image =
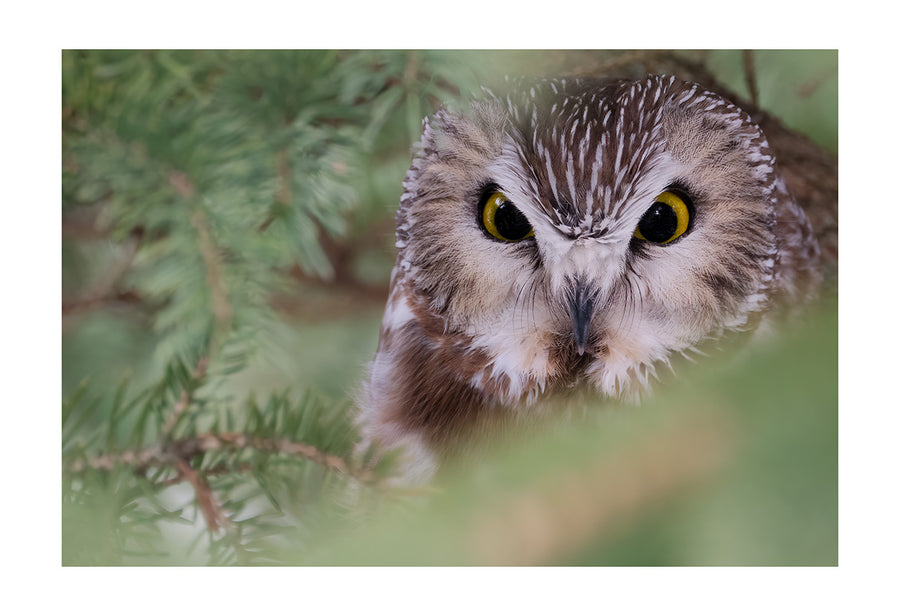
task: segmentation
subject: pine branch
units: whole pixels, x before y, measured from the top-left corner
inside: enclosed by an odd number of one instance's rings
[[[180,476],[191,484],[196,494],[197,503],[203,515],[209,530],[214,533],[223,528],[233,528],[233,525],[221,505],[217,500],[205,478],[184,459],[178,459],[176,463]]]
[[[141,472],[150,467],[167,466],[178,467],[179,462],[188,461],[201,454],[214,451],[223,451],[238,453],[253,451],[270,454],[282,454],[312,461],[330,470],[352,478],[362,483],[372,483],[374,479],[371,471],[357,468],[350,464],[342,457],[326,453],[311,445],[282,438],[260,438],[240,432],[210,433],[174,440],[165,445],[156,444],[139,450],[128,450],[80,459],[71,463],[68,468],[70,473],[80,473],[90,470],[108,471],[120,466],[130,466]]]
[[[193,392],[195,388],[190,388],[186,387],[181,394],[164,426],[162,433],[163,438],[168,438],[172,433],[180,418],[193,401]],[[195,384],[205,379],[209,362],[208,357],[201,357],[196,366],[192,374],[192,379]]]
[[[275,196],[275,205],[278,209],[269,214],[256,230],[261,233],[265,232],[276,219],[278,215],[276,211],[285,211],[290,205],[292,200],[291,179],[291,169],[288,148],[283,146],[277,152],[277,165],[278,187]]]
[[[223,267],[219,253],[210,233],[207,217],[201,208],[197,207],[191,217],[191,223],[198,235],[198,244],[206,269],[207,282],[210,291],[215,324],[211,347],[214,350],[218,348],[224,336],[231,330],[233,314],[233,310],[225,287]],[[170,182],[177,192],[187,199],[192,198],[194,190],[193,186],[184,174],[179,172],[172,172],[169,177]]]
[[[212,478],[236,474],[244,474],[254,472],[254,466],[249,463],[243,463],[235,465],[227,464],[223,463],[210,468],[204,469],[203,473],[204,477],[208,480]],[[175,476],[157,481],[156,485],[161,488],[167,488],[184,482],[186,478],[181,474],[176,474]]]
[[[197,505],[201,512],[209,532],[214,535],[221,530],[225,532],[225,538],[234,550],[241,564],[247,564],[247,555],[241,540],[241,532],[236,523],[229,518],[228,513],[216,497],[206,478],[206,474],[198,472],[185,459],[178,459],[177,464],[180,478],[189,482],[194,489]]]

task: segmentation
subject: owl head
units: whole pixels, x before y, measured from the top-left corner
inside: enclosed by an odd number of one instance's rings
[[[605,396],[633,396],[649,385],[659,365],[729,331],[753,329],[777,300],[805,297],[815,285],[817,247],[805,216],[788,195],[764,135],[748,115],[718,95],[665,75],[637,81],[566,79],[511,83],[502,94],[488,93],[465,113],[440,112],[425,122],[421,143],[405,181],[397,221],[397,259],[377,353],[361,403],[365,428],[371,440],[430,452],[476,421],[526,413],[536,401],[581,383]]]

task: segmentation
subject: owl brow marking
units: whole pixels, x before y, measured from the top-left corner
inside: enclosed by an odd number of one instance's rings
[[[573,202],[577,199],[574,176],[574,160],[571,152],[569,152],[567,156],[566,173],[567,182],[570,193],[570,198]]]
[[[549,156],[544,156],[544,159],[548,175],[549,184],[555,200],[558,202],[559,201],[559,197],[556,186],[556,180],[555,175],[552,168],[552,164]]]
[[[585,135],[583,139],[579,145],[579,164],[583,173],[584,170],[584,164],[585,156],[589,147],[591,134],[592,124],[590,123],[586,123]]]

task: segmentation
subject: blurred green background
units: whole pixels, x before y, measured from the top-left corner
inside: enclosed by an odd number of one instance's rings
[[[443,104],[456,105],[508,74],[640,74],[651,62],[631,52],[553,51],[70,51],[62,52],[63,189],[62,396],[67,403],[63,435],[64,461],[148,444],[161,436],[122,410],[122,399],[160,388],[157,422],[180,397],[172,365],[191,367],[203,356],[210,362],[188,414],[195,417],[248,416],[241,405],[285,392],[343,417],[348,441],[329,437],[337,455],[348,454],[350,400],[375,349],[393,256],[393,218],[422,118]],[[366,505],[341,505],[339,516],[323,500],[346,500],[346,485],[304,496],[303,524],[285,523],[265,547],[266,562],[302,563],[677,564],[837,564],[837,380],[836,311],[832,288],[806,329],[717,370],[688,368],[692,385],[670,383],[639,413],[604,404],[576,427],[554,426],[543,437],[518,440],[473,469],[447,473],[436,496],[366,496]],[[171,497],[171,486],[134,483],[127,473],[98,479],[105,495],[169,489],[163,500],[188,529],[148,515],[157,532],[142,550],[126,549],[126,530],[108,544],[95,524],[86,476],[64,482],[63,563],[212,563],[202,548],[184,551],[185,536],[206,545],[191,491]],[[753,52],[759,106],[830,152],[837,152],[837,51],[759,51]],[[684,60],[700,63],[739,96],[750,96],[741,50],[674,52]],[[541,508],[544,501],[570,502],[573,514]],[[493,519],[511,509],[528,512],[505,525]],[[648,488],[643,492],[618,480],[616,468]],[[290,508],[268,491],[276,516]],[[302,469],[286,483],[311,480]],[[128,497],[115,505],[125,509],[142,497]],[[573,535],[560,534],[540,529],[569,527]],[[112,519],[125,520],[124,510],[111,508]],[[685,456],[683,477],[664,470],[680,467]],[[672,459],[649,455],[657,446]]]

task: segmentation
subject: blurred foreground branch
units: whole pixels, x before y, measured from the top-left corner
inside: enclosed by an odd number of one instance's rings
[[[652,510],[720,472],[727,461],[734,456],[734,426],[726,426],[727,415],[718,412],[688,417],[677,426],[647,439],[639,439],[615,459],[587,460],[583,467],[572,468],[541,481],[518,494],[509,495],[501,507],[487,508],[473,524],[468,540],[473,560],[486,565],[531,566],[563,561],[581,547],[604,538],[633,518]]]

